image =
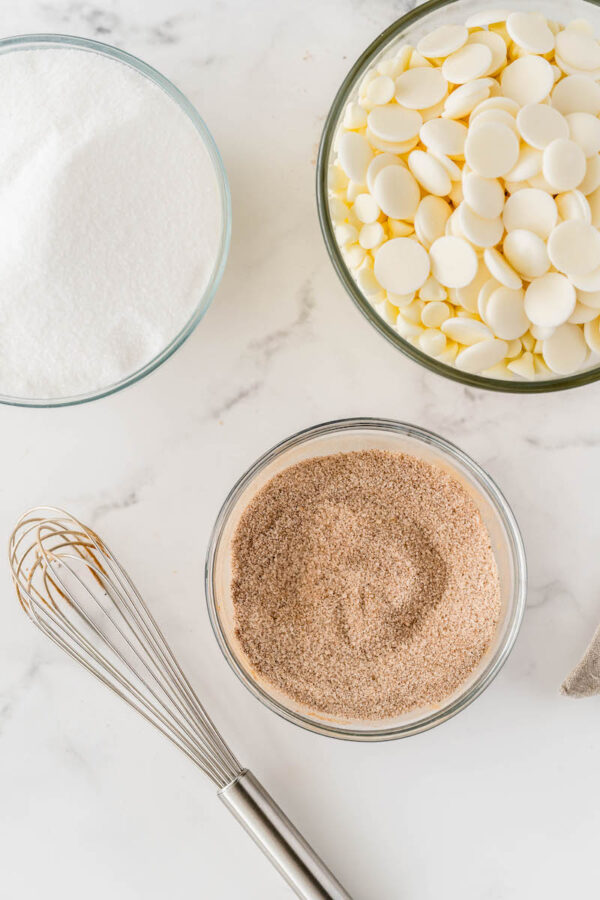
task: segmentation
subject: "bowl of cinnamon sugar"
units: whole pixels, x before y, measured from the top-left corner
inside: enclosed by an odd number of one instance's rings
[[[319,425],[293,435],[264,454],[236,483],[223,504],[211,536],[206,563],[206,589],[209,614],[218,643],[230,665],[247,688],[269,708],[299,726],[329,736],[362,741],[395,739],[424,731],[452,717],[479,696],[502,667],[516,639],[526,602],[526,563],[522,539],[511,508],[489,475],[460,449],[430,431],[396,421],[366,418],[342,420]]]

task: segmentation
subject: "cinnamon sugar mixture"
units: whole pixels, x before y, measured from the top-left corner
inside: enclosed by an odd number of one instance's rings
[[[258,676],[314,711],[348,718],[381,719],[442,701],[457,688],[477,666],[490,643],[500,614],[499,580],[489,536],[474,504],[457,480],[436,467],[405,454],[370,449],[310,459],[290,467],[269,480],[244,511],[234,536],[232,590],[238,640]]]

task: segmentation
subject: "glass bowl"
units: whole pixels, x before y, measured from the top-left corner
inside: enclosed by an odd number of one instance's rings
[[[120,49],[101,42],[67,35],[53,34],[33,34],[0,39],[0,53],[46,48],[73,48],[102,55],[128,65],[162,89],[179,107],[192,123],[212,162],[215,183],[221,206],[221,230],[212,270],[203,293],[199,296],[195,310],[176,336],[156,355],[140,368],[132,372],[119,381],[80,395],[55,398],[23,398],[0,395],[0,403],[11,405],[31,407],[57,407],[85,403],[114,393],[139,381],[163,363],[178,349],[194,330],[208,309],[222,277],[229,249],[231,230],[231,205],[229,188],[226,173],[215,141],[199,113],[183,93],[162,74],[138,58]]]
[[[444,24],[463,24],[468,15],[486,8],[484,0],[430,0],[413,9],[393,23],[372,42],[355,62],[339,88],[325,122],[317,162],[317,202],[319,219],[328,254],[343,285],[358,308],[371,324],[392,344],[405,355],[435,373],[470,386],[498,391],[521,393],[535,393],[561,390],[592,383],[600,378],[600,365],[596,364],[573,375],[526,382],[502,380],[468,373],[441,362],[423,352],[404,339],[387,323],[383,320],[360,290],[344,260],[334,234],[334,229],[329,210],[327,187],[328,168],[333,155],[334,140],[347,102],[355,98],[360,84],[367,70],[397,42],[415,44],[427,33]],[[600,32],[600,1],[594,0],[511,0],[493,5],[509,9],[543,12],[547,17],[563,23],[574,18],[587,18],[595,28],[596,33]]]
[[[357,741],[382,741],[409,736],[428,729],[445,721],[469,705],[493,680],[508,656],[518,633],[524,610],[526,595],[526,562],[523,544],[515,518],[504,497],[489,476],[461,450],[432,432],[396,421],[371,418],[357,418],[330,422],[304,430],[281,442],[258,459],[233,487],[220,510],[209,543],[206,562],[206,591],[209,617],[219,645],[231,667],[248,689],[270,709],[297,725],[323,735]],[[439,467],[458,479],[477,507],[488,530],[500,577],[502,611],[494,640],[476,669],[458,691],[436,706],[424,707],[392,719],[372,721],[345,720],[309,710],[260,679],[253,670],[236,637],[234,611],[230,594],[231,574],[231,542],[241,515],[249,502],[267,481],[286,467],[305,459],[341,452],[376,448],[408,453]]]

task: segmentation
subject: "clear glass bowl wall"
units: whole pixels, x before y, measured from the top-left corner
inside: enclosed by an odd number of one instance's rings
[[[510,507],[490,477],[461,450],[433,433],[395,421],[374,419],[350,419],[320,425],[294,435],[267,452],[237,482],[223,504],[210,539],[206,564],[206,590],[209,616],[219,645],[231,667],[248,689],[270,709],[295,724],[321,734],[350,740],[375,741],[400,738],[426,730],[448,719],[466,707],[489,685],[505,661],[514,643],[523,615],[526,592],[526,563],[522,539]],[[284,469],[302,460],[329,454],[374,448],[404,452],[436,465],[457,478],[474,501],[488,530],[498,567],[501,586],[502,613],[494,640],[478,667],[458,691],[438,706],[419,709],[391,720],[367,721],[337,719],[305,708],[260,679],[242,650],[235,632],[235,613],[231,595],[231,544],[240,517],[250,501],[267,481]]]
[[[215,183],[221,205],[221,224],[219,242],[211,273],[205,289],[198,299],[194,312],[175,337],[154,357],[138,370],[131,373],[121,380],[88,393],[70,397],[50,398],[26,398],[12,397],[0,394],[0,403],[11,405],[34,407],[56,407],[85,403],[114,393],[139,381],[167,360],[191,334],[209,308],[222,276],[228,254],[231,230],[231,204],[227,176],[216,143],[199,113],[183,93],[158,71],[136,57],[108,44],[67,35],[49,34],[34,34],[0,39],[0,53],[19,52],[40,49],[71,48],[99,54],[129,66],[154,83],[174,101],[191,121],[212,162]]]
[[[595,364],[574,375],[527,382],[502,380],[463,372],[424,353],[403,338],[383,320],[360,290],[344,260],[336,240],[329,212],[327,185],[328,169],[333,157],[334,142],[347,103],[357,97],[359,86],[366,72],[382,57],[386,56],[396,44],[408,43],[414,46],[426,34],[444,24],[463,24],[468,16],[488,6],[527,11],[538,10],[547,17],[565,23],[574,18],[584,18],[591,22],[596,34],[600,36],[600,4],[595,0],[525,0],[485,4],[482,0],[430,0],[400,18],[373,41],[352,66],[337,93],[327,117],[322,136],[317,166],[317,202],[322,232],[331,261],[346,291],[367,320],[392,344],[405,355],[424,367],[445,377],[471,386],[498,391],[521,393],[535,393],[560,390],[587,384],[600,379],[600,364]]]

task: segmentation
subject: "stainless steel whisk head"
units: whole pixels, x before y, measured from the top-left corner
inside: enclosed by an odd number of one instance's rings
[[[218,795],[300,897],[310,900],[352,900],[348,894],[249,770],[243,768],[224,741],[180,667],[160,629],[126,571],[98,535],[67,512],[53,507],[37,507],[22,515],[9,540],[9,562],[19,601],[32,622],[48,637],[155,726],[212,780],[219,790]]]
[[[24,514],[10,538],[9,552],[12,574],[21,605],[37,627],[153,724],[207,774],[218,788],[223,788],[242,773],[242,768],[221,737],[173,655],[161,631],[127,573],[96,533],[62,510],[41,507]]]

